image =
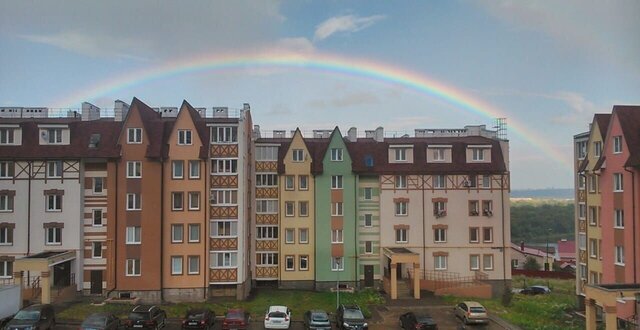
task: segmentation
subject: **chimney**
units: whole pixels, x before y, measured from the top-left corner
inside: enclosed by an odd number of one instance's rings
[[[250,109],[250,104],[248,103],[244,103],[243,106],[243,111],[249,111]]]
[[[87,102],[83,102],[82,104],[81,113],[82,121],[88,121],[100,119],[100,108],[92,104]]]
[[[114,121],[118,122],[123,121],[126,117],[129,110],[129,105],[124,102],[120,100],[116,100],[114,104]]]
[[[253,138],[256,139],[261,137],[260,126],[258,125],[254,125],[253,132]]]
[[[377,142],[383,142],[384,140],[384,132],[383,127],[379,127],[375,129],[374,140]]]
[[[357,142],[357,129],[356,127],[352,127],[348,130],[347,135],[347,137],[350,142]]]
[[[214,107],[213,110],[213,117],[216,118],[228,118],[228,107]]]

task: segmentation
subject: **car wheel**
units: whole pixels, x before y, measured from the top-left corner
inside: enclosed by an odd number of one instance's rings
[[[463,323],[466,325],[470,324],[468,322],[468,321],[467,317],[464,317],[463,319]]]

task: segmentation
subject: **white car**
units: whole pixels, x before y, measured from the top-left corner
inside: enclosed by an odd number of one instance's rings
[[[270,306],[265,315],[264,326],[265,329],[289,329],[291,321],[291,311],[288,307],[284,306]]]

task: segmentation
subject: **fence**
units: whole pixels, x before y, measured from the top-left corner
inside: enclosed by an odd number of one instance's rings
[[[531,270],[511,269],[512,276],[518,275],[522,275],[528,277],[550,278],[557,279],[575,279],[575,274],[569,272],[559,271],[549,271]]]
[[[475,286],[488,279],[488,274],[480,271],[475,271],[473,276],[460,276],[460,274],[455,272],[427,271],[423,271],[418,274],[420,280],[425,281],[428,288],[429,289],[434,291],[440,289],[458,287],[468,287]],[[409,269],[409,277],[414,279],[414,274],[413,269]]]

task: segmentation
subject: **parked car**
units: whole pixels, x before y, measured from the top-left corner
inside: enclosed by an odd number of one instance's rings
[[[264,325],[264,329],[289,329],[291,320],[291,311],[288,307],[284,306],[270,306],[265,314]]]
[[[229,309],[226,313],[223,321],[222,328],[223,330],[227,330],[234,329],[243,330],[248,329],[250,321],[250,315],[242,309]]]
[[[465,301],[458,304],[454,309],[454,314],[462,320],[465,324],[476,323],[488,323],[488,316],[486,310],[482,305],[477,302],[471,301]]]
[[[350,306],[340,305],[337,311],[336,322],[338,323],[338,327],[341,329],[355,330],[368,329],[368,325],[361,310],[359,306],[355,305]]]
[[[304,329],[321,330],[330,330],[332,329],[330,321],[328,315],[325,311],[321,310],[310,310],[305,313],[303,323],[304,321]]]
[[[426,330],[438,330],[437,324],[430,315],[426,315],[416,316],[412,311],[407,313],[403,314],[399,317],[402,329],[409,330],[407,329]]]
[[[536,286],[531,286],[521,290],[520,292],[521,294],[534,295],[543,294],[547,294],[551,293],[551,290],[546,286],[534,285]]]
[[[209,329],[214,327],[215,321],[215,313],[209,309],[194,309],[188,311],[185,316],[182,322],[182,329]]]
[[[27,328],[34,330],[53,329],[55,326],[55,314],[52,305],[48,304],[38,304],[36,305],[29,306],[19,311],[11,321],[9,321],[5,327],[6,330],[21,330]]]
[[[111,313],[93,313],[86,318],[82,323],[79,329],[82,330],[115,330],[119,329],[120,325],[120,319]]]
[[[163,310],[156,306],[144,305],[136,305],[131,311],[128,316],[128,318],[125,322],[125,326],[129,329],[158,329],[166,326],[166,314]]]

